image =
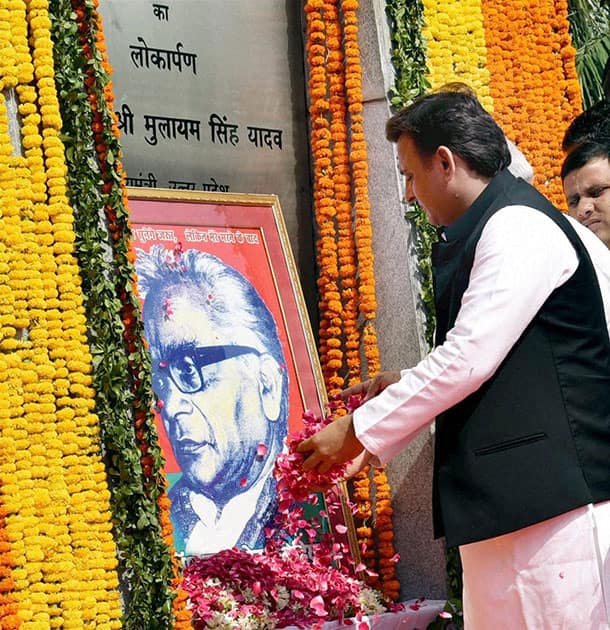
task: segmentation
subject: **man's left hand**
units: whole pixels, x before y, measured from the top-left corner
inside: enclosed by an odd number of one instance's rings
[[[316,469],[319,473],[324,474],[334,465],[340,465],[359,456],[365,448],[356,437],[353,424],[352,415],[348,414],[337,419],[309,438],[302,441],[297,447],[297,451],[303,453],[309,453],[302,466],[304,470]]]

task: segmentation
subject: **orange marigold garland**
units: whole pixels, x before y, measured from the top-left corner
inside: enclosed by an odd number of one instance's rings
[[[341,348],[342,326],[342,306],[338,283],[338,267],[335,216],[336,212],[334,193],[330,123],[328,117],[330,108],[326,67],[326,26],[323,16],[324,0],[311,0],[305,4],[308,36],[307,57],[310,70],[309,83],[311,130],[311,145],[314,175],[314,207],[318,230],[317,235],[318,280],[320,319],[320,340],[319,351],[325,381],[331,395],[337,393],[343,388],[344,380],[340,373],[343,362],[343,352]]]
[[[494,103],[494,116],[507,135],[519,146],[533,167],[535,175],[534,183],[558,208],[564,208],[565,202],[559,173],[563,157],[560,144],[565,129],[581,109],[581,96],[575,68],[575,51],[571,43],[567,13],[567,0],[518,1],[509,0],[501,5],[491,0],[483,0],[482,8],[487,46],[487,62],[490,74],[490,90]]]
[[[372,376],[380,370],[375,323],[376,312],[374,266],[368,192],[368,166],[364,127],[357,11],[358,3],[354,0],[310,0],[305,6],[308,23],[308,51],[311,128],[311,144],[314,166],[314,201],[318,232],[318,252],[321,323],[320,328],[320,354],[326,384],[331,397],[344,387],[344,373],[350,384],[362,378],[364,373]],[[384,508],[385,517],[377,521],[370,491],[371,481],[367,470],[354,480],[358,540],[368,567],[378,571],[380,578],[376,584],[388,598],[398,598],[394,569],[395,559],[392,543],[391,509]],[[373,481],[381,497],[389,496],[389,487],[384,470],[373,473]],[[361,364],[361,351],[366,359],[366,367]],[[384,543],[375,545],[375,535]],[[362,331],[358,321],[359,316],[363,318]],[[375,519],[375,534],[372,528]]]
[[[380,371],[379,354],[374,322],[376,315],[375,287],[372,230],[370,219],[370,205],[368,193],[368,157],[364,129],[362,85],[362,72],[358,39],[357,0],[342,0],[346,73],[346,97],[348,105],[350,128],[350,160],[352,168],[352,176],[355,218],[355,235],[358,263],[360,310],[365,320],[363,336],[363,349],[367,362],[366,371],[369,376],[373,376]]]
[[[329,0],[324,6],[327,31],[327,74],[329,81],[334,194],[336,204],[337,244],[341,298],[343,309],[344,356],[348,386],[361,379],[360,349],[361,337],[358,322],[358,282],[356,276],[356,254],[352,212],[352,191],[350,165],[348,149],[347,108],[345,96],[345,57],[342,44],[342,27],[338,10],[338,0]],[[336,347],[341,347],[342,343],[340,339],[332,339]]]
[[[368,191],[368,160],[364,128],[362,85],[362,72],[358,39],[358,0],[342,0],[346,65],[346,94],[350,119],[350,158],[352,166],[353,188],[355,208],[355,234],[358,259],[360,310],[365,320],[363,336],[363,348],[367,363],[366,372],[370,378],[380,371],[379,353],[375,328],[376,308],[373,248]],[[375,485],[375,524],[377,564],[381,589],[385,596],[393,600],[399,599],[399,588],[395,569],[396,555],[393,543],[394,534],[390,508],[390,487],[385,468],[374,468],[372,481]]]

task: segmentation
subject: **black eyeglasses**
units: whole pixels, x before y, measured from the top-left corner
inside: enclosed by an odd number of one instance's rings
[[[204,389],[207,383],[202,373],[202,368],[232,358],[251,353],[260,355],[259,351],[253,347],[238,345],[216,345],[191,348],[187,347],[173,350],[168,353],[165,359],[160,362],[156,368],[157,373],[167,373],[176,386],[181,392],[190,394],[198,392]]]

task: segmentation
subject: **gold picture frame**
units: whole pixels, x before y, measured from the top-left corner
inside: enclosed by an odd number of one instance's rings
[[[288,399],[286,421],[288,434],[303,429],[302,415],[307,409],[320,416],[326,408],[327,398],[316,346],[278,197],[274,195],[224,193],[152,188],[127,188],[139,283],[147,286],[146,278],[140,276],[149,269],[143,262],[138,270],[140,258],[146,258],[155,253],[158,263],[160,251],[177,273],[190,273],[181,264],[197,257],[201,251],[208,257],[215,257],[236,271],[253,286],[275,321],[284,361],[278,361],[286,374]],[[343,513],[332,517],[331,526],[335,536],[348,544],[354,558],[359,561],[356,535],[351,512],[348,507],[347,491],[343,483]],[[158,424],[161,447],[166,459],[166,472],[170,486],[170,498],[183,473],[160,413]],[[214,551],[190,545],[178,530],[176,537],[178,551],[187,555],[200,555]],[[337,533],[336,520],[347,527],[345,534]],[[197,450],[195,444],[189,443],[191,456]],[[230,536],[223,539],[221,530],[219,540],[231,540]],[[144,311],[145,327],[147,322],[145,307]],[[173,518],[175,530],[178,519]],[[153,373],[155,368],[153,351]]]

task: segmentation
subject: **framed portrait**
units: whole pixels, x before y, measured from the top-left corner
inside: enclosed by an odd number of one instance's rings
[[[152,358],[153,388],[158,399],[157,420],[161,446],[165,459],[177,551],[187,556],[205,555],[238,545],[255,551],[262,548],[275,511],[275,481],[272,474],[275,458],[282,450],[285,436],[301,429],[306,409],[321,415],[327,400],[315,344],[277,196],[134,188],[128,188],[128,194],[140,296],[146,336]],[[355,553],[355,532],[347,508],[338,518],[348,528],[343,537]]]

